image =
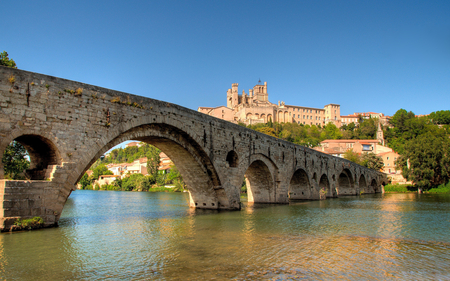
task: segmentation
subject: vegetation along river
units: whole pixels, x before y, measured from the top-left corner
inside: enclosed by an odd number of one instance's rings
[[[72,193],[65,206],[58,228],[14,233],[4,233],[0,235],[0,280],[203,280],[329,280],[333,279],[350,280],[450,280],[450,195],[410,194],[381,194],[313,201],[294,202],[288,205],[250,205],[244,202],[242,211],[215,211],[195,210],[188,208],[188,193],[157,193],[77,190]]]

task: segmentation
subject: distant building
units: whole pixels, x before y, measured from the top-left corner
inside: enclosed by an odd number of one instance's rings
[[[270,121],[281,123],[295,123],[307,125],[324,125],[331,122],[339,127],[341,126],[340,115],[340,105],[336,104],[329,104],[321,108],[315,108],[291,105],[287,105],[282,101],[277,104],[272,103],[268,100],[267,81],[262,84],[258,84],[249,90],[248,95],[244,90],[240,96],[238,93],[238,83],[233,83],[231,88],[227,92],[227,106],[211,107],[198,107],[199,112],[225,120],[236,123],[242,122],[248,125],[251,124],[266,123]]]
[[[165,153],[161,152],[159,156],[160,156],[160,164],[158,168],[158,171],[163,174],[165,174],[169,173],[174,164],[173,163],[172,161]]]
[[[131,143],[127,143],[126,146],[127,147],[133,147],[135,146],[140,147],[144,145],[146,143],[140,142],[129,142]]]
[[[95,189],[96,185],[100,186],[100,187],[104,185],[109,185],[113,183],[117,178],[120,178],[120,176],[116,175],[102,175],[97,179],[99,180],[95,180],[93,184],[93,189]]]

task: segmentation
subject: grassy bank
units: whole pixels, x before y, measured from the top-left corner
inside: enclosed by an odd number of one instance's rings
[[[390,192],[402,193],[413,192],[417,192],[417,187],[413,186],[413,185],[395,184],[389,184],[384,187],[385,192],[389,193]]]
[[[417,192],[418,188],[417,186],[411,185],[391,184],[384,186],[384,188],[386,193],[400,193]],[[431,188],[427,190],[424,190],[424,193],[450,193],[450,181],[449,183],[440,185],[436,187]]]
[[[432,188],[426,191],[428,193],[450,193],[450,182],[446,184],[442,184],[434,188]]]

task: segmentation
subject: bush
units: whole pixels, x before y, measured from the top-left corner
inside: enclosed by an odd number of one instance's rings
[[[398,192],[400,193],[413,192],[417,191],[417,187],[416,187],[412,185],[407,185],[393,184],[389,184],[384,187],[385,192]]]
[[[17,219],[14,223],[14,228],[13,226],[12,230],[26,230],[39,229],[43,227],[44,227],[44,220],[40,217],[34,217],[30,219]]]
[[[430,189],[426,192],[433,193],[450,193],[450,182],[446,183],[448,184],[442,184],[436,187]]]

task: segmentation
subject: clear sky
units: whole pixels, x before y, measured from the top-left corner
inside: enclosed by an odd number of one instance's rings
[[[400,107],[421,115],[450,107],[450,1],[300,1],[221,1],[215,0],[165,1],[32,1],[2,0],[1,5],[2,14],[0,18],[1,36],[0,51],[6,50],[20,69],[46,74],[175,103],[195,110],[200,106],[226,105],[226,92],[232,83],[239,83],[239,94],[252,88],[260,80],[268,83],[269,100],[274,103],[282,99],[286,104],[321,108],[328,103],[340,103],[342,115],[366,111],[382,112],[392,116]]]

